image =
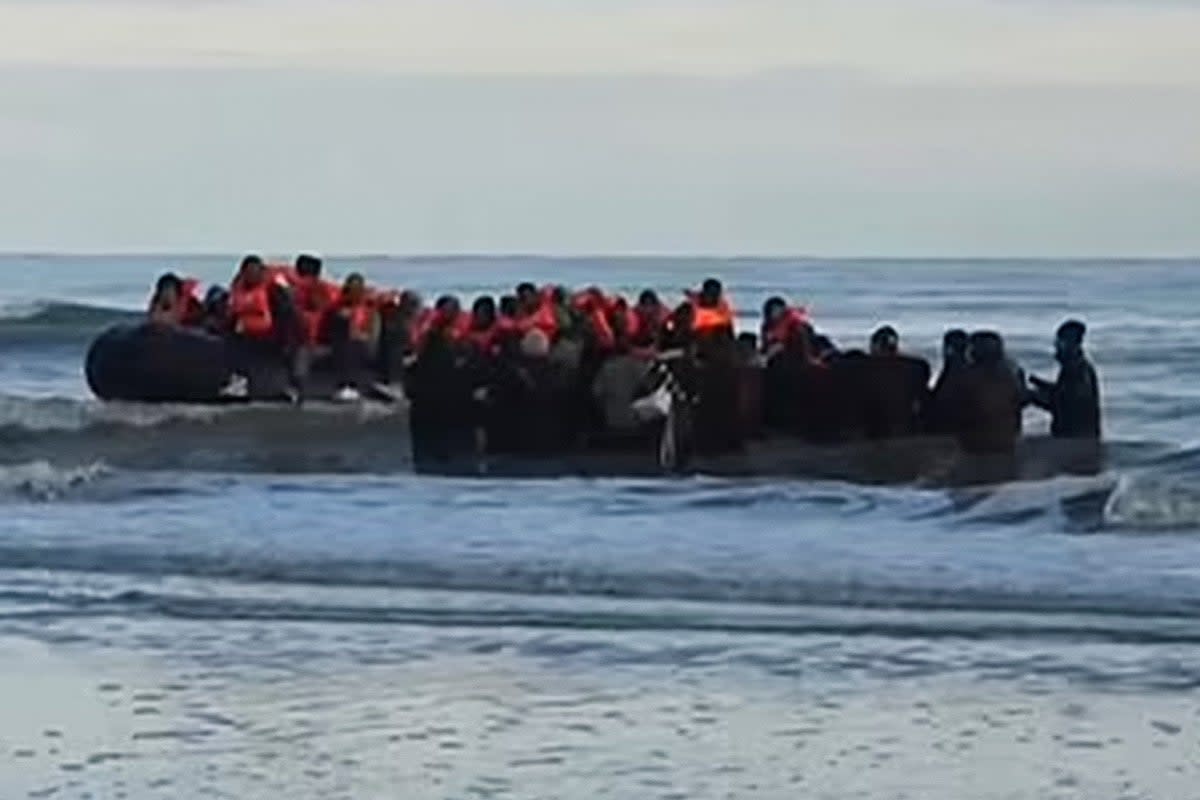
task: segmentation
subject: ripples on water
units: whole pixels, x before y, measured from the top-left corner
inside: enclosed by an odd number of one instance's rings
[[[1054,474],[997,487],[877,486],[794,479],[431,479],[409,473],[404,416],[384,409],[237,409],[103,405],[87,400],[79,372],[83,348],[96,329],[118,318],[103,306],[136,306],[157,263],[63,260],[38,265],[47,296],[0,296],[0,500],[0,680],[25,687],[0,732],[0,796],[393,796],[398,785],[421,797],[1123,796],[1185,797],[1195,787],[1200,628],[1200,467],[1194,264],[978,263],[974,264],[609,261],[367,262],[368,272],[427,290],[500,288],[518,278],[674,289],[713,271],[725,277],[745,313],[776,291],[804,300],[836,340],[854,344],[879,322],[895,322],[912,346],[933,359],[944,326],[988,324],[1002,329],[1025,367],[1048,374],[1052,328],[1068,313],[1086,317],[1107,400],[1108,471],[1092,478]],[[200,259],[184,265],[201,276],[224,276],[225,263]],[[1020,763],[1023,778],[988,766]]]

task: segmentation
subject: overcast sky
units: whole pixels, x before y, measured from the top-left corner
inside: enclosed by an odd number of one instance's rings
[[[329,253],[491,252],[896,255],[1200,255],[1200,2],[1135,0],[653,0],[0,0],[0,250],[289,252],[307,247]]]

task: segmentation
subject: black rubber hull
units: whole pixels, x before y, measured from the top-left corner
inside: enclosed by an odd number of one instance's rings
[[[85,372],[88,384],[94,394],[104,400],[162,403],[228,403],[220,394],[231,374],[231,345],[224,339],[198,330],[138,324],[113,326],[91,343],[86,357]],[[249,380],[249,395],[243,401],[264,402],[285,402],[290,382],[286,365],[282,358],[266,353],[240,353],[236,363]],[[326,364],[316,363],[305,385],[305,398],[319,400],[332,398],[337,381]]]

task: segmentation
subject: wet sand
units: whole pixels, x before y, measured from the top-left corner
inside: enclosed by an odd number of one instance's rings
[[[729,664],[688,669],[639,659],[592,669],[523,656],[518,648],[454,649],[400,663],[369,663],[371,658],[306,660],[244,624],[177,624],[132,632],[145,649],[103,649],[10,636],[0,639],[0,797],[109,798],[587,798],[1088,798],[1200,798],[1200,696],[1190,691],[1097,691],[1055,680],[975,680],[953,675],[891,680],[831,681],[824,675],[770,675]],[[290,641],[346,637],[349,649],[408,634],[404,628],[349,633],[322,626],[296,626]],[[217,659],[189,657],[173,651],[173,634],[240,646]]]

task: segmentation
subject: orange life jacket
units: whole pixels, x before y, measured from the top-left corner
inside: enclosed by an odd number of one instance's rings
[[[723,328],[733,329],[735,316],[732,306],[723,296],[716,307],[709,307],[701,306],[696,298],[691,299],[694,312],[693,330],[697,333],[708,333]]]
[[[329,309],[335,307],[340,299],[340,288],[333,283],[309,276],[294,275],[292,279],[292,288],[295,305],[303,321],[305,337],[308,344],[316,344],[321,333],[322,323]]]
[[[274,332],[274,322],[271,310],[267,282],[251,288],[246,288],[235,282],[230,295],[230,312],[235,324],[235,330],[245,336],[252,338],[269,338]]]

